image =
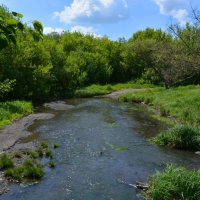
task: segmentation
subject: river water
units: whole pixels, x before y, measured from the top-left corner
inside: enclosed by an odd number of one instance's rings
[[[167,163],[173,163],[191,168],[197,168],[200,166],[199,157],[193,153],[163,148],[150,144],[147,139],[166,128],[163,124],[150,118],[149,114],[143,107],[126,103],[119,103],[104,99],[80,99],[67,102],[76,105],[73,109],[66,111],[55,111],[56,117],[49,120],[36,122],[31,128],[34,133],[34,137],[39,141],[47,141],[51,144],[57,143],[61,146],[54,151],[54,160],[57,166],[53,169],[45,168],[46,174],[39,184],[28,186],[11,185],[10,192],[0,197],[3,200],[102,200],[137,200],[142,198],[139,192],[135,189],[124,184],[121,184],[119,180],[134,184],[136,181],[145,182],[148,180],[149,176],[155,174],[156,170],[161,170],[165,167]]]

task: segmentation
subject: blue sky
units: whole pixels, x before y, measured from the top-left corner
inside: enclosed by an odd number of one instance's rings
[[[121,37],[130,38],[134,32],[145,29],[146,27],[159,28],[166,30],[168,25],[172,23],[179,23],[182,25],[191,20],[191,6],[200,10],[200,0],[42,0],[38,1],[34,0],[0,0],[0,2],[8,7],[10,11],[14,11],[22,13],[24,16],[24,22],[29,23],[36,19],[42,22],[44,27],[44,33],[48,33],[52,31],[60,32],[64,30],[69,31],[79,31],[85,34],[88,33],[93,34],[96,36],[108,36],[111,40],[116,40]]]

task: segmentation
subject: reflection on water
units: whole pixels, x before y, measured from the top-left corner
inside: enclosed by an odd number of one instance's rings
[[[141,199],[136,190],[118,182],[119,179],[127,182],[134,183],[137,181],[146,182],[149,176],[159,170],[163,169],[167,162],[174,163],[192,168],[200,166],[199,157],[189,152],[184,152],[160,148],[147,142],[147,138],[165,128],[163,125],[155,121],[151,120],[147,113],[141,107],[128,104],[120,103],[104,100],[86,99],[88,100],[70,100],[76,105],[74,109],[67,111],[58,112],[55,118],[47,121],[37,122],[32,128],[35,134],[26,140],[29,141],[35,138],[40,141],[47,140],[51,143],[56,143],[60,145],[60,148],[56,149],[54,155],[54,159],[57,164],[56,168],[52,170],[48,169],[43,180],[38,184],[26,187],[21,187],[16,185],[12,185],[11,190],[8,194],[2,196],[1,200],[34,200],[38,199],[47,200],[73,200],[100,200],[105,199],[112,200],[131,200]]]

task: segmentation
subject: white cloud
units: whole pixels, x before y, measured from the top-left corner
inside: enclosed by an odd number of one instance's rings
[[[56,32],[60,34],[64,31],[63,29],[59,28],[45,27],[44,26],[43,33],[44,34],[49,34],[53,32]]]
[[[126,0],[77,0],[73,0],[71,4],[69,6],[65,6],[63,11],[54,13],[54,16],[59,18],[60,22],[63,22],[67,24],[79,23],[84,22],[84,23],[88,22],[93,23],[107,23],[117,21],[124,19],[128,17],[127,9],[128,5]]]
[[[185,9],[183,8],[189,3],[185,1],[187,0],[154,0],[157,5],[158,5],[160,9],[160,13],[166,15],[170,16],[177,20],[181,25],[185,25],[185,24],[189,19],[188,15],[188,11]]]
[[[73,26],[71,29],[71,32],[79,32],[85,35],[90,34],[88,35],[93,35],[95,37],[100,37],[102,36],[95,33],[97,31],[92,27],[86,27],[78,25],[75,25],[77,26]]]

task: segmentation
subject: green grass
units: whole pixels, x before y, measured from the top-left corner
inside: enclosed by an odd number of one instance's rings
[[[0,128],[4,127],[6,125],[10,124],[15,120],[21,117],[29,114],[33,112],[33,107],[31,103],[30,102],[20,101],[14,101],[10,102],[0,102]]]
[[[56,166],[55,162],[52,160],[50,160],[49,165],[50,168],[55,168]]]
[[[152,140],[155,143],[159,145],[167,146],[178,149],[189,150],[200,150],[200,129],[197,128],[192,126],[186,125],[178,125],[170,129],[165,132],[161,133]]]
[[[41,164],[38,163],[34,160],[25,160],[23,164],[12,169],[9,169],[5,170],[5,176],[12,178],[18,181],[33,180],[31,181],[41,179],[44,174],[43,168],[42,168]]]
[[[14,167],[14,164],[12,160],[5,154],[4,154],[0,156],[0,168],[6,170],[4,169],[8,169]]]
[[[163,88],[148,89],[145,91],[138,93],[131,93],[123,95],[119,98],[123,101],[136,102],[144,102],[149,105],[153,106],[155,108],[160,111],[160,115],[164,117],[169,116],[169,115],[175,117],[177,121],[177,123],[182,123],[198,125],[200,124],[200,87],[199,85],[197,86],[191,86],[179,87],[167,90]]]
[[[101,95],[108,94],[112,92],[124,89],[134,89],[145,88],[149,88],[156,87],[150,84],[143,84],[133,83],[129,82],[129,83],[112,84],[104,85],[96,85],[96,84],[80,89],[76,90],[75,93],[75,97],[91,97]]]
[[[157,174],[151,178],[150,183],[150,187],[147,193],[147,199],[152,200],[200,200],[200,171],[191,171],[186,169],[182,167],[177,167],[170,165],[169,164],[163,172],[157,172]]]

